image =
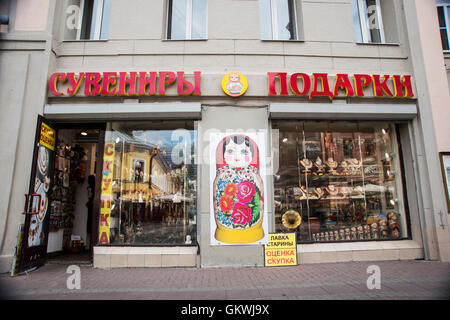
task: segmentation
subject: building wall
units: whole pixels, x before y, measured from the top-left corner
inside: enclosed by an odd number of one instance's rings
[[[450,149],[447,126],[448,120],[448,97],[440,93],[448,85],[441,81],[445,76],[442,57],[436,60],[437,32],[431,37],[426,36],[436,24],[428,24],[433,6],[432,1],[424,0],[413,2],[402,0],[394,1],[394,13],[397,23],[398,43],[382,45],[356,44],[350,0],[297,1],[302,41],[261,41],[258,1],[208,0],[208,41],[165,41],[166,0],[112,1],[108,41],[64,41],[64,30],[69,14],[65,12],[68,1],[45,0],[35,1],[21,0],[10,8],[13,23],[20,27],[0,34],[0,80],[1,112],[9,114],[9,118],[1,117],[0,127],[9,129],[10,134],[0,137],[0,172],[7,182],[1,186],[0,221],[1,271],[8,271],[16,240],[17,226],[22,223],[23,195],[28,189],[37,114],[43,114],[44,103],[105,102],[124,102],[122,97],[98,97],[93,100],[78,98],[55,98],[48,94],[46,81],[52,72],[155,71],[202,71],[204,97],[179,97],[170,93],[167,97],[140,97],[139,102],[183,101],[200,102],[207,107],[199,124],[199,133],[214,127],[226,129],[253,126],[257,128],[268,128],[267,113],[263,107],[274,102],[308,101],[294,96],[281,98],[267,96],[267,72],[325,72],[333,76],[337,73],[410,74],[416,79],[425,76],[418,89],[420,94],[430,94],[425,100],[418,100],[419,115],[435,114],[425,120],[420,116],[410,125],[417,139],[413,154],[424,191],[419,191],[419,215],[429,228],[427,242],[434,259],[442,258],[450,249],[440,250],[436,249],[439,242],[447,246],[448,226],[440,232],[437,223],[444,199],[442,179],[434,169],[439,164],[436,152]],[[200,221],[201,265],[212,266],[218,255],[209,245],[208,232],[209,189],[204,187],[208,182],[208,167],[202,167],[199,179],[203,186],[201,193]],[[245,96],[238,100],[224,96],[217,82],[228,71],[238,71],[246,75],[252,84]],[[243,248],[236,258],[226,258],[228,249],[220,248],[222,263],[233,265],[238,257],[250,265],[262,263],[262,256],[258,248]],[[354,99],[336,98],[332,103],[402,103],[392,99]],[[251,110],[250,122],[234,118],[232,110],[245,114]],[[28,19],[32,6],[37,6],[38,18]],[[415,35],[420,35],[421,43],[415,42]],[[10,147],[12,141],[18,146]],[[226,121],[220,122],[220,115]]]

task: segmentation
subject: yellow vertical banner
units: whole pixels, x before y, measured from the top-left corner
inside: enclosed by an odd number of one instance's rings
[[[99,230],[99,244],[106,244],[110,242],[110,220],[112,200],[112,187],[114,162],[115,150],[115,143],[109,142],[105,144],[103,160],[102,178],[101,189],[100,209]]]

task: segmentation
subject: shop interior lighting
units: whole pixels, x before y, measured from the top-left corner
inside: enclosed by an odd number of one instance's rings
[[[288,138],[285,138],[282,140],[285,144],[288,140]]]
[[[83,136],[87,136],[88,135],[87,132],[83,132],[85,131],[81,132],[82,137]]]

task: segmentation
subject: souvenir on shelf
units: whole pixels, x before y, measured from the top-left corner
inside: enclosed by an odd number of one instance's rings
[[[359,225],[357,228],[357,239],[360,240],[364,239],[364,237],[363,226]]]
[[[388,220],[388,224],[390,233],[392,237],[396,238],[400,237],[400,227],[398,219],[398,215],[393,211],[390,211],[387,216]]]
[[[334,241],[335,240],[334,236],[334,232],[333,231],[329,231],[329,239],[330,241]]]
[[[341,187],[340,190],[341,194],[345,197],[348,197],[351,193],[351,188],[349,187]]]
[[[351,227],[350,232],[351,230],[351,240],[356,240],[358,239],[357,235],[357,231],[356,227]]]
[[[351,170],[350,164],[345,160],[341,162],[341,166],[343,169],[342,173],[340,174],[345,175],[350,175],[352,173]]]
[[[334,161],[334,159],[330,157],[329,157],[326,163],[330,169],[330,173],[333,175],[337,175],[337,173],[336,169],[338,165],[338,162]]]
[[[378,224],[376,223],[372,223],[370,227],[371,227],[371,239],[377,239],[379,238],[378,231]]]
[[[351,228],[345,228],[344,233],[345,240],[351,240],[350,229]]]
[[[317,170],[318,171],[314,173],[318,175],[323,175],[323,174],[325,170],[322,160],[321,161],[320,157],[317,157],[317,158],[314,164],[316,166]]]
[[[319,199],[323,197],[324,193],[325,192],[321,189],[323,188],[318,187],[314,189],[314,193],[316,194],[317,199]]]
[[[345,233],[344,229],[340,229],[339,232],[339,240],[345,240]]]
[[[384,215],[380,215],[378,223],[379,227],[379,232],[380,238],[384,239],[388,238],[389,234],[387,233],[389,232],[387,223],[387,219]]]
[[[353,159],[349,159],[348,161],[350,165],[352,174],[356,175],[360,174],[361,165],[361,161],[355,158],[351,158]]]
[[[338,230],[334,230],[333,234],[334,240],[338,241],[339,239],[339,234]]]
[[[364,225],[363,230],[364,228],[364,239],[369,239],[371,238],[370,227],[369,225]]]
[[[329,236],[328,232],[324,232],[324,241],[329,241]]]
[[[305,168],[305,172],[309,172],[313,165],[313,162],[310,160],[306,158],[302,159],[304,160],[300,160],[301,165]]]
[[[332,185],[329,185],[326,189],[326,190],[329,194],[329,197],[332,198],[336,198],[339,192],[339,190],[336,186]]]

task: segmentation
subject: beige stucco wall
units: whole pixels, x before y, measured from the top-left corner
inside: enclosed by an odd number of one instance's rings
[[[47,20],[49,8],[49,0],[17,0],[16,7],[15,22],[14,26],[15,30],[20,31],[42,31],[46,29],[47,25]]]

